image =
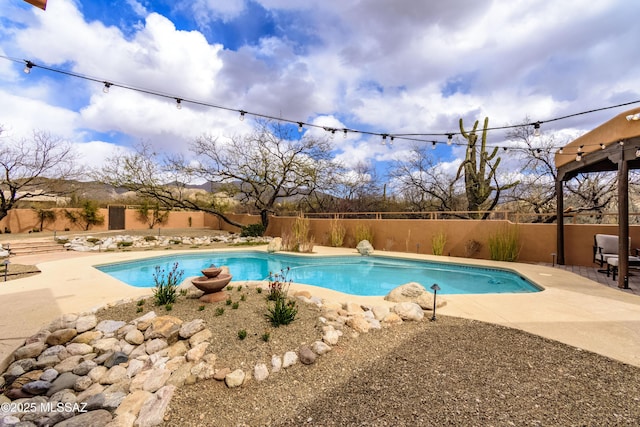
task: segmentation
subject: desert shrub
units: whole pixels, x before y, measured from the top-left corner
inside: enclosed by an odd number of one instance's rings
[[[480,250],[481,246],[481,245],[478,241],[471,239],[465,243],[465,256],[467,257],[471,257]]]
[[[87,242],[95,244],[96,243],[100,242],[101,239],[94,237],[90,237],[86,239]]]
[[[519,237],[519,231],[515,228],[506,228],[506,227],[493,234],[488,237],[488,245],[491,259],[498,261],[507,261],[512,262],[516,261],[519,255],[520,248]]]
[[[264,332],[261,337],[264,342],[268,342],[270,338],[270,333],[268,332]]]
[[[355,236],[356,244],[364,240],[369,241],[373,246],[374,233],[371,227],[365,224],[361,223],[357,224],[354,232]]]
[[[181,281],[184,274],[184,270],[178,270],[179,265],[176,261],[173,265],[171,270],[167,273],[159,266],[155,266],[155,271],[153,275],[155,286],[153,290],[155,305],[166,305],[176,302],[178,294],[177,288],[180,281]]]
[[[443,255],[446,242],[447,238],[446,234],[442,231],[441,231],[437,233],[432,237],[432,250],[434,255]]]
[[[247,336],[247,331],[244,329],[242,329],[238,331],[238,337],[240,340],[244,340]]]
[[[145,236],[144,239],[146,242],[155,241],[158,239],[156,237],[152,235],[147,235],[149,236]]]
[[[250,224],[241,228],[240,237],[260,237],[264,235],[265,229],[264,225],[260,223],[256,223],[254,224]]]
[[[331,221],[330,225],[329,240],[330,246],[335,247],[342,247],[346,233],[346,229],[338,219],[339,218],[335,218]]]
[[[231,309],[238,309],[239,307],[239,302],[233,302],[231,307],[233,308]]]
[[[288,277],[289,267],[278,273],[269,275],[269,293],[267,297],[267,314],[264,314],[274,327],[290,324],[295,319],[298,309],[295,301],[288,298],[288,291],[291,281]],[[273,301],[273,306],[270,305]]]
[[[217,307],[215,311],[215,315],[218,316],[222,316],[220,315],[224,314],[224,308],[222,307]]]
[[[314,244],[313,242],[313,238],[310,234],[310,223],[309,219],[299,215],[296,219],[292,227],[293,237],[295,244],[294,248],[291,250],[298,252],[312,252]]]

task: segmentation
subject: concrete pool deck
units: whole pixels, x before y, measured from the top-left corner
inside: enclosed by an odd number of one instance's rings
[[[518,329],[603,355],[640,368],[640,296],[629,294],[607,287],[565,270],[538,265],[386,252],[378,251],[375,255],[381,255],[505,268],[519,273],[546,289],[542,292],[517,294],[446,295],[447,305],[437,310],[437,314],[468,318]],[[85,312],[116,301],[151,295],[151,288],[137,288],[129,286],[95,269],[92,265],[198,252],[204,250],[169,250],[160,252],[82,253],[70,252],[12,257],[11,263],[37,265],[42,273],[34,276],[0,283],[0,372],[6,368],[10,355],[25,339],[62,314]],[[357,297],[317,287],[308,287],[312,295],[338,302],[353,301],[372,305],[388,303],[381,297]],[[358,255],[354,249],[315,247],[315,255]],[[250,248],[218,249],[219,250],[264,250],[264,247]],[[422,283],[427,288],[432,285]]]

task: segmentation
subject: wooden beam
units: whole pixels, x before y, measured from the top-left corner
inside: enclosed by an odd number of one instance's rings
[[[46,10],[47,0],[25,0],[26,2],[43,10]]]
[[[618,251],[618,273],[618,288],[628,289],[628,274],[629,238],[629,215],[628,175],[628,170],[629,166],[626,156],[622,155],[618,163],[618,219],[619,226]],[[624,150],[623,146],[620,150]]]
[[[556,220],[557,224],[557,263],[560,265],[565,265],[564,248],[564,211],[563,182],[559,177],[556,182],[557,204],[557,216]]]

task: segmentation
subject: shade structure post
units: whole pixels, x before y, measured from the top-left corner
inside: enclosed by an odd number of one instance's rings
[[[563,182],[559,176],[556,182],[557,210],[556,223],[557,221],[557,263],[560,265],[565,265],[564,248],[564,208],[563,204],[564,200],[563,193]]]
[[[629,235],[628,178],[628,169],[629,171],[628,161],[623,153],[618,163],[618,181],[617,185],[618,189],[618,224],[619,232],[618,244],[619,266],[618,287],[624,289],[628,288],[628,266],[629,246]]]

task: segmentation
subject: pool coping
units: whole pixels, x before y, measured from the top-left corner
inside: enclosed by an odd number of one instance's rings
[[[640,297],[617,291],[565,270],[532,264],[514,263],[451,257],[381,251],[376,254],[393,257],[473,265],[510,270],[524,276],[545,290],[533,293],[446,295],[447,305],[437,310],[439,314],[478,320],[515,328],[640,367]],[[0,311],[4,314],[0,324],[0,369],[14,350],[29,336],[62,314],[90,311],[106,304],[150,295],[153,288],[137,288],[127,285],[96,269],[95,265],[162,256],[202,252],[202,250],[169,250],[162,252],[77,253],[16,257],[11,262],[37,265],[42,274],[0,284]],[[337,302],[351,301],[369,305],[389,305],[382,297],[359,297],[309,285],[293,284],[292,290],[307,289],[315,296]],[[313,254],[294,254],[302,256],[333,255],[358,255],[354,249],[315,246]],[[265,247],[216,248],[210,251],[266,251]]]

